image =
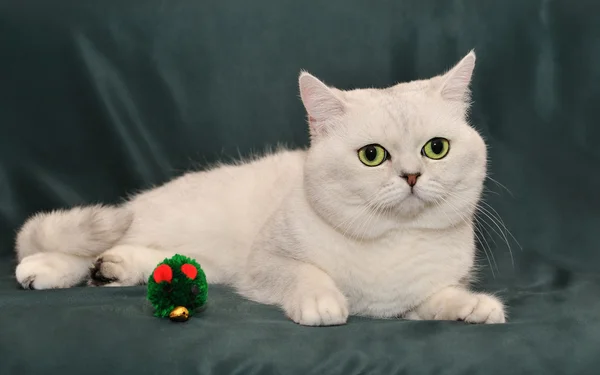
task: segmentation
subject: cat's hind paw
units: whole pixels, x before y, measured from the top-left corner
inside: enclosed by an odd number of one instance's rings
[[[75,286],[82,282],[88,275],[87,271],[92,258],[82,257],[60,253],[37,253],[23,258],[16,268],[15,273],[16,279],[22,288],[35,290],[50,289],[67,288]]]

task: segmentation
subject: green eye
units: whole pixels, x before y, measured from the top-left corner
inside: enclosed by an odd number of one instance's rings
[[[433,138],[426,143],[423,147],[421,153],[425,156],[429,158],[434,160],[438,160],[443,158],[449,153],[450,144],[448,140],[444,138]]]
[[[388,158],[388,154],[386,150],[381,146],[377,144],[373,144],[365,146],[358,150],[358,156],[360,161],[365,165],[371,167],[377,166],[381,164]]]

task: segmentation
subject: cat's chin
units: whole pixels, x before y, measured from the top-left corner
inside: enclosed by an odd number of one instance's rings
[[[396,209],[397,213],[404,217],[413,217],[417,215],[426,209],[427,203],[425,200],[416,193],[410,193],[403,199],[397,204]]]

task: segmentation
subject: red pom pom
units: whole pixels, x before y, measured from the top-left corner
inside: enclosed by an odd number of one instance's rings
[[[163,281],[171,282],[173,275],[173,274],[172,270],[170,266],[166,264],[162,264],[155,269],[153,273],[154,282],[159,283]]]
[[[196,267],[191,264],[187,263],[181,266],[181,270],[188,278],[193,280],[194,279],[196,278],[198,272]]]

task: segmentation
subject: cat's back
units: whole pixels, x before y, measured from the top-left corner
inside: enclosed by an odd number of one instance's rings
[[[220,196],[236,193],[237,197],[230,196],[228,200],[235,199],[242,199],[250,195],[270,195],[285,188],[288,183],[292,183],[297,177],[302,175],[305,156],[305,150],[282,150],[258,157],[226,164],[219,164],[207,170],[188,172],[162,185],[146,191],[134,197],[131,203],[135,205],[152,204],[159,200],[167,200],[174,204],[183,200],[189,204],[195,201],[211,201]]]
[[[195,246],[200,241],[207,241],[213,237],[228,238],[245,247],[248,239],[253,237],[267,219],[279,206],[284,198],[295,185],[299,184],[302,178],[305,155],[304,150],[282,150],[252,159],[232,164],[222,164],[205,171],[187,173],[163,185],[144,192],[135,197],[128,204],[135,216],[129,235],[135,237],[143,237],[148,241],[155,243],[169,242],[167,245]]]

